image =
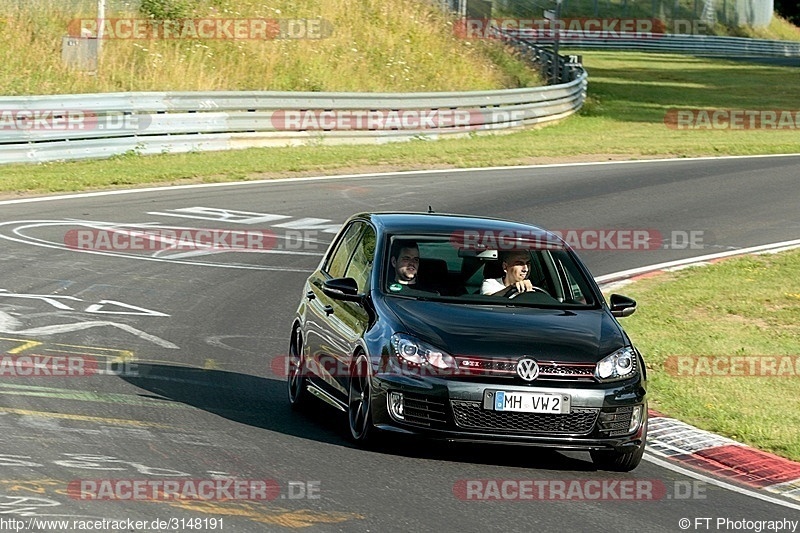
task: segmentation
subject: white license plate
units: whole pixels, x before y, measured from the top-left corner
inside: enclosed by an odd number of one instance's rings
[[[494,397],[492,401],[492,407],[496,411],[561,414],[568,414],[570,411],[570,396],[563,394],[556,394],[532,392],[525,392],[493,391]]]

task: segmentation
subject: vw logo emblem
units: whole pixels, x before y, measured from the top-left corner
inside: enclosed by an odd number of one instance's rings
[[[535,380],[539,374],[539,368],[537,363],[533,359],[527,358],[522,358],[517,362],[516,369],[517,375],[524,380],[529,382]]]

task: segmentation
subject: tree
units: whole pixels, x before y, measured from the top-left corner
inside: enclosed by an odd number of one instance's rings
[[[796,25],[800,25],[800,4],[795,0],[774,0],[775,9],[782,17],[786,18]]]

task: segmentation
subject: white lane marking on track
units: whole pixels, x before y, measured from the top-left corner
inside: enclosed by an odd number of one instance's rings
[[[8,334],[32,336],[42,335],[42,336],[73,332],[97,327],[108,326],[118,328],[144,340],[148,341],[165,348],[174,349],[179,349],[179,347],[173,343],[154,335],[150,334],[128,325],[109,321],[91,321],[43,326],[24,329],[19,329],[22,325],[20,321],[4,312],[0,310],[0,333]]]
[[[129,315],[146,316],[169,317],[166,313],[145,308],[113,300],[103,299],[86,307],[83,312],[101,314]],[[6,289],[0,288],[0,299],[5,298],[10,298],[27,299],[44,302],[59,310],[72,311],[77,310],[57,300],[59,299],[79,302],[84,302],[86,301],[74,296],[62,295],[50,295],[16,293],[12,293]],[[105,306],[110,306],[127,309],[127,311],[112,310],[104,309]]]
[[[75,251],[82,253],[113,257],[120,257],[159,262],[185,265],[248,270],[294,272],[303,273],[310,273],[314,270],[295,266],[288,267],[257,265],[219,263],[179,260],[174,260],[167,257],[157,257],[145,256],[120,252],[109,252],[90,250],[75,250],[70,248],[65,244],[59,244],[32,237],[26,236],[20,232],[25,229],[48,226],[70,225],[84,225],[88,227],[107,228],[107,225],[93,226],[89,224],[106,224],[88,221],[66,220],[62,221],[46,220],[27,220],[23,221],[14,221],[0,222],[0,226],[7,226],[15,224],[25,224],[15,228],[11,231],[18,237],[14,237],[0,233],[0,238],[19,243],[53,249]],[[321,253],[315,253],[281,250],[280,254],[301,255],[312,255],[321,256]],[[269,251],[265,253],[277,253],[274,251]]]
[[[148,316],[167,317],[171,315],[158,311],[152,310],[118,301],[103,299],[96,303],[91,304],[83,311],[89,313],[123,315]],[[105,307],[114,307],[127,309],[130,311],[108,310],[103,308]]]
[[[283,220],[291,217],[287,215],[271,214],[198,206],[196,207],[180,208],[163,212],[156,211],[146,213],[152,215],[186,218],[229,223],[252,225]]]
[[[184,252],[180,253],[164,254],[160,252],[156,252],[153,257],[173,260],[178,259],[182,259],[186,257],[193,257],[231,252],[224,250],[194,250],[192,251]],[[274,250],[264,251],[258,250],[257,253],[276,255],[298,255],[320,257],[324,254],[318,252],[310,252],[291,250]],[[246,253],[246,251],[240,251],[240,253]]]
[[[800,239],[797,240],[787,241],[745,248],[690,258],[666,262],[603,275],[595,277],[596,282],[600,284],[608,282],[654,271],[679,266],[684,266],[696,263],[740,255],[745,255],[754,253],[771,251],[775,249],[780,249],[787,250],[800,247]]]

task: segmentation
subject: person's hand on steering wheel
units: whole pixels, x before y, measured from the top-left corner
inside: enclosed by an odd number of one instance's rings
[[[522,293],[527,292],[539,291],[547,293],[544,289],[534,285],[532,283],[528,278],[523,280],[519,281],[512,284],[508,287],[505,296],[508,298],[513,298]]]
[[[532,291],[535,289],[532,283],[529,279],[523,279],[525,280],[518,281],[512,284],[516,288],[517,292],[527,292]]]

